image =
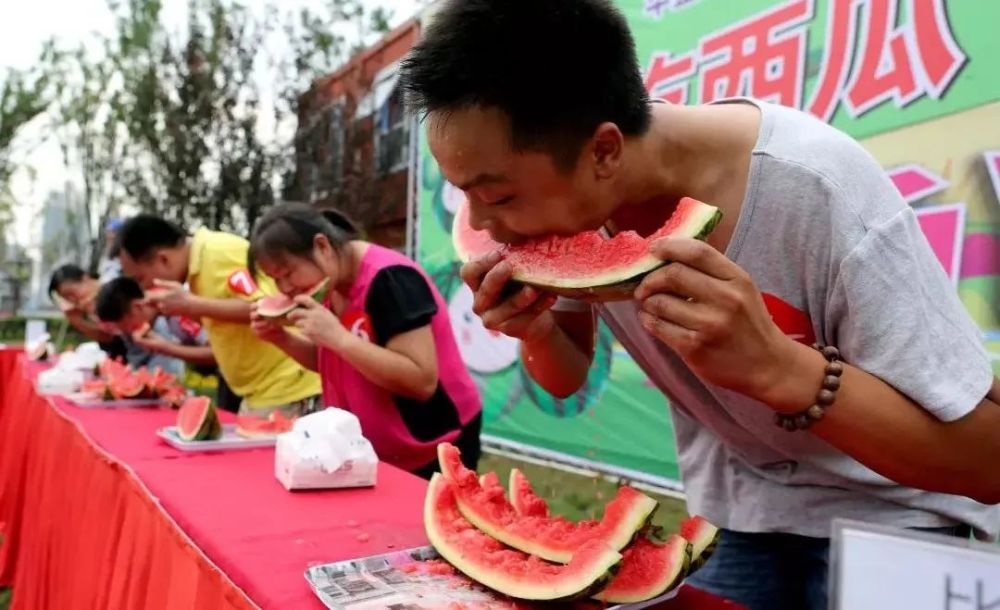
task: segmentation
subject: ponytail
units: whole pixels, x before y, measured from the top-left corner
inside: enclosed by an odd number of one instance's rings
[[[331,225],[343,233],[347,241],[357,238],[358,232],[354,223],[344,214],[338,210],[328,208],[319,211],[323,218]]]

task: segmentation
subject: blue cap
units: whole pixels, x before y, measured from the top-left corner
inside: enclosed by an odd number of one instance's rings
[[[108,231],[116,231],[120,230],[124,223],[124,220],[120,218],[113,218],[108,221],[105,228]]]

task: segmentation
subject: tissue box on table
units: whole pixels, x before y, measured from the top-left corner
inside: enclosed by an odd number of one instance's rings
[[[336,408],[329,408],[297,419],[294,423],[291,431],[278,436],[276,443],[275,460],[275,476],[286,489],[319,489],[375,486],[376,480],[378,459],[369,441],[363,437],[358,419],[352,413]]]
[[[39,393],[44,395],[55,394],[63,395],[72,393],[79,390],[85,380],[85,376],[83,372],[78,370],[67,370],[56,368],[52,368],[40,373],[37,378],[36,384],[36,388]]]

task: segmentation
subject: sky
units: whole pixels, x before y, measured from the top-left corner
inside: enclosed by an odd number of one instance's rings
[[[3,4],[3,17],[0,21],[0,76],[9,68],[26,69],[37,57],[44,41],[54,36],[62,47],[71,48],[92,39],[95,32],[109,32],[113,26],[112,16],[107,7],[107,0],[0,0]],[[46,195],[53,190],[61,190],[67,181],[75,181],[75,176],[65,167],[58,145],[46,133],[43,120],[26,128],[23,139],[29,143],[30,154],[25,159],[32,170],[19,172],[12,181],[12,187],[17,203],[15,224],[7,238],[30,248],[35,245],[37,218]],[[397,25],[413,15],[419,7],[419,0],[365,0],[373,6],[383,6],[393,11],[393,25]],[[164,20],[172,30],[180,28],[185,22],[187,0],[163,0]],[[305,6],[317,10],[323,6],[322,0],[274,0],[272,4],[279,5],[282,11],[292,11]],[[245,4],[262,13],[267,0],[245,0]]]

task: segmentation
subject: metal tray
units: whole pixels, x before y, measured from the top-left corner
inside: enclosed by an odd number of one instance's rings
[[[167,403],[159,399],[150,398],[140,399],[104,400],[99,396],[85,392],[77,392],[75,393],[65,394],[64,397],[78,407],[83,408],[147,408],[168,407]]]
[[[422,562],[441,559],[433,547],[427,546],[375,556],[315,566],[306,570],[304,576],[314,593],[329,610],[432,610],[461,607],[466,610],[519,610],[531,608],[545,608],[567,610],[605,608],[600,602],[552,603],[515,601],[495,593],[460,574],[444,575],[411,569]],[[611,606],[608,610],[638,610],[652,606],[675,597],[681,585],[663,595],[640,603]]]
[[[237,434],[235,424],[222,425],[223,433],[220,439],[208,441],[185,441],[179,436],[176,426],[169,426],[158,429],[156,434],[167,443],[178,450],[190,452],[227,451],[271,447],[276,444],[276,436],[253,438],[246,438]]]

